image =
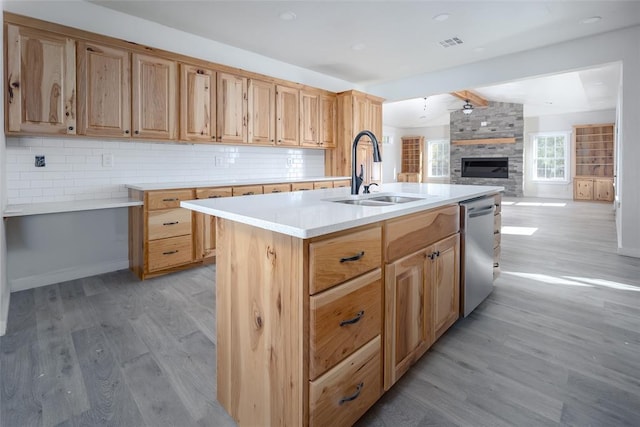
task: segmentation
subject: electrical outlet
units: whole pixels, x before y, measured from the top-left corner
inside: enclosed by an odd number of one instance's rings
[[[293,165],[293,158],[289,158],[291,157],[287,158],[287,166],[290,167]]]
[[[46,166],[45,157],[44,155],[36,155],[35,158],[35,167],[44,167]]]
[[[481,124],[482,127],[486,127],[488,123],[486,121],[482,121]]]
[[[114,158],[113,154],[109,153],[106,153],[102,155],[102,166],[105,167],[109,167],[107,168],[113,167],[114,159]]]
[[[218,167],[222,165],[222,158],[218,156],[215,156],[214,160],[214,164],[217,168]]]

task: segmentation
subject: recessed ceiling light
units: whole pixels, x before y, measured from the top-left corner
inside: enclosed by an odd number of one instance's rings
[[[287,21],[291,21],[296,19],[296,17],[297,17],[295,13],[291,11],[288,11],[281,13],[279,16],[281,20]]]
[[[581,21],[581,23],[586,24],[592,24],[598,22],[602,19],[600,16],[594,16],[592,17],[586,18]]]
[[[447,20],[450,16],[448,13],[442,13],[432,17],[433,20],[438,22],[442,22]]]
[[[351,46],[351,49],[355,51],[360,51],[365,49],[366,45],[363,43],[356,43]]]

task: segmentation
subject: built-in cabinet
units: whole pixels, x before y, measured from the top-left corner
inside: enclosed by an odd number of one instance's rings
[[[357,134],[363,130],[371,130],[380,143],[379,147],[384,161],[383,148],[381,143],[382,137],[382,99],[356,91],[349,91],[337,94],[337,139],[336,149],[328,152],[325,158],[325,174],[332,175],[338,174],[343,175],[351,175],[351,156],[352,144]],[[359,142],[356,157],[357,171],[358,175],[362,165],[364,181],[365,185],[372,182],[381,183],[382,175],[382,163],[373,163],[373,147],[368,137],[362,137]]]
[[[6,76],[7,84],[5,88],[6,128],[7,132],[30,134],[76,135],[76,42],[69,37],[29,28],[8,24],[6,28]]]
[[[385,229],[387,242],[386,257],[390,261],[385,267],[385,367],[384,382],[386,390],[391,387],[460,316],[460,254],[459,207],[454,205],[389,221]]]
[[[180,139],[192,142],[210,143],[216,140],[216,128],[217,110],[216,85],[217,79],[215,71],[202,67],[186,64],[180,64]]]
[[[590,200],[612,202],[615,196],[614,191],[614,123],[609,124],[594,124],[574,126],[575,167],[574,180],[574,200]]]
[[[126,50],[96,43],[81,41],[78,45],[77,91],[78,95],[78,115],[77,119],[78,131],[80,135],[96,136],[131,137],[131,54]]]
[[[65,135],[96,136],[110,138],[138,138],[205,143],[253,144],[267,146],[300,146],[318,148],[332,148],[336,146],[336,95],[330,92],[163,51],[136,45],[112,38],[6,13],[6,59],[8,84],[5,97],[7,117],[6,132],[10,134]]]
[[[397,182],[422,182],[423,165],[424,137],[420,136],[408,136],[401,138],[401,171],[397,176]]]
[[[217,342],[218,356],[217,399],[239,425],[271,425],[352,426],[376,400],[403,375],[460,316],[459,276],[460,262],[459,205],[453,204],[426,211],[309,239],[303,239],[224,219],[217,220],[218,253],[217,282]]]

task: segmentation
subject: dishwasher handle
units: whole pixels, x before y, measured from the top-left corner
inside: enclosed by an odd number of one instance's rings
[[[468,214],[469,218],[472,218],[486,215],[495,213],[494,212],[494,206],[493,205],[477,210],[474,209],[476,208],[470,208]]]

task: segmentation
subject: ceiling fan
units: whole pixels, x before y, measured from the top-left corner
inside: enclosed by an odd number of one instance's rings
[[[461,109],[457,108],[448,110],[451,111],[462,111],[466,116],[472,113],[475,107],[473,106],[480,107],[484,107],[488,106],[488,101],[480,96],[472,92],[467,90],[462,90],[464,91],[453,92],[450,94],[466,102]]]

